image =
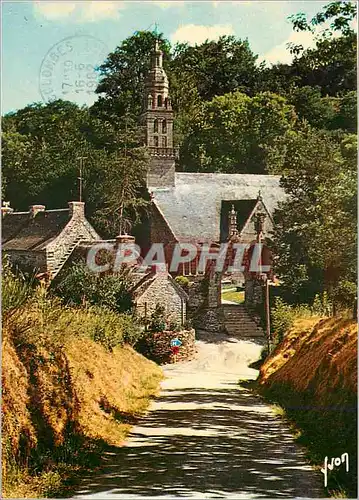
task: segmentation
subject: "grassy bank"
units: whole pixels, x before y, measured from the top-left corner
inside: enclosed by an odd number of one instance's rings
[[[83,469],[97,467],[103,450],[109,445],[120,446],[133,423],[147,408],[150,398],[157,392],[162,375],[159,367],[133,350],[129,343],[135,332],[130,317],[117,315],[109,311],[90,308],[73,309],[61,305],[58,300],[47,297],[46,292],[39,288],[32,297],[6,307],[3,320],[2,359],[3,367],[2,478],[3,496],[13,498],[54,496],[61,497],[69,494],[77,477]]]
[[[347,473],[344,465],[328,472],[328,495],[357,497],[357,339],[357,325],[355,321],[341,318],[331,318],[325,319],[308,318],[297,321],[261,368],[257,388],[268,399],[279,404],[285,411],[286,415],[295,425],[298,430],[298,441],[307,447],[310,460],[320,468],[323,466],[326,455],[330,462],[332,457],[339,457],[345,452],[349,453],[350,469]]]

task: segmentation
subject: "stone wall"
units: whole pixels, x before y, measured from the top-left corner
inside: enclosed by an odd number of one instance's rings
[[[188,277],[190,281],[188,289],[189,300],[188,301],[188,316],[192,321],[196,329],[211,332],[225,332],[223,309],[221,305],[221,273],[214,273],[205,276],[201,275],[192,277]]]
[[[150,161],[150,165],[147,176],[147,185],[149,190],[151,190],[151,187],[173,187],[175,184],[175,160],[174,156],[153,156]]]
[[[195,339],[195,329],[185,330],[179,332],[167,331],[152,333],[148,333],[141,339],[136,347],[137,350],[145,356],[159,364],[167,364],[177,362],[190,360],[194,358],[196,354]],[[179,348],[178,354],[174,355],[171,349],[171,340],[175,339],[176,338],[181,340],[182,344]]]
[[[255,307],[259,304],[263,303],[264,301],[263,281],[253,278],[247,277],[245,284],[245,305],[250,308]]]

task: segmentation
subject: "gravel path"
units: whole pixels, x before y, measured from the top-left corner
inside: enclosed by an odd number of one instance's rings
[[[164,367],[166,378],[162,384],[162,393],[152,404],[149,413],[138,426],[134,427],[125,446],[120,449],[109,450],[105,457],[103,470],[96,475],[85,478],[75,498],[113,498],[123,499],[146,498],[166,499],[175,498],[226,498],[241,499],[264,498],[292,498],[297,497],[324,498],[322,474],[313,470],[305,461],[302,450],[296,445],[287,426],[261,398],[238,386],[238,379],[255,379],[258,372],[247,365],[259,358],[261,346],[254,342],[206,336],[206,341],[198,340],[198,358],[193,361]]]

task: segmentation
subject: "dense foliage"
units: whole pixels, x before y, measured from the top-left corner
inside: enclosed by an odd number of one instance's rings
[[[91,272],[86,264],[82,262],[75,262],[59,276],[62,278],[52,288],[54,292],[68,305],[77,306],[93,305],[102,307],[118,313],[131,311],[132,306],[132,298],[129,291],[132,285],[130,268],[126,268],[115,274],[100,275]]]

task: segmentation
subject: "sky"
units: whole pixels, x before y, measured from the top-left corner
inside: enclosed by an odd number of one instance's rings
[[[94,92],[98,79],[97,67],[124,39],[137,31],[159,29],[172,43],[187,42],[193,45],[209,39],[216,39],[222,35],[233,35],[241,39],[248,39],[251,49],[259,56],[258,61],[265,61],[269,64],[279,62],[290,62],[291,57],[286,47],[287,42],[299,42],[306,47],[312,45],[312,36],[307,33],[295,33],[287,16],[303,11],[310,17],[323,8],[329,0],[279,1],[260,0],[248,1],[151,1],[92,1],[74,2],[64,0],[60,2],[38,1],[2,1],[2,114],[13,111],[35,102],[44,102],[57,98],[68,99],[80,105],[93,103],[97,97]]]

